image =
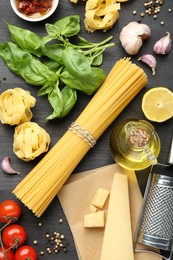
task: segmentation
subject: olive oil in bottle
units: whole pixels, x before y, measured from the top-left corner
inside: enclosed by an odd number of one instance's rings
[[[157,158],[159,154],[160,150],[160,140],[158,135],[155,131],[153,126],[148,122],[144,120],[139,120],[135,119],[133,120],[125,120],[115,127],[110,137],[110,147],[111,153],[115,161],[121,166],[128,169],[133,170],[141,170],[146,168],[157,163]]]

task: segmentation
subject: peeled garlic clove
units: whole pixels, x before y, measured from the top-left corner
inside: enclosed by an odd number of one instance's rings
[[[170,33],[168,32],[167,31],[167,35],[163,37],[155,43],[154,47],[153,48],[153,49],[156,54],[160,54],[164,55],[169,53],[171,50],[172,45],[172,41],[170,37]]]
[[[137,59],[145,63],[149,66],[151,67],[152,71],[152,75],[155,75],[155,71],[157,64],[157,62],[154,56],[150,54],[145,54],[143,55]]]
[[[11,157],[7,156],[2,160],[1,165],[2,169],[5,173],[10,174],[20,174],[20,173],[13,169],[10,162],[10,158]]]

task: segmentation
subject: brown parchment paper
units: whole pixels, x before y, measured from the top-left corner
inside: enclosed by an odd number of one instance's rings
[[[104,166],[96,169],[75,174],[71,175],[67,182],[61,189],[58,194],[59,199],[62,207],[65,214],[73,235],[76,248],[78,254],[79,260],[99,260],[101,249],[104,232],[104,228],[96,228],[90,229],[84,228],[83,222],[84,220],[84,215],[90,213],[90,205],[93,198],[98,188],[104,188],[110,191],[114,173],[118,172],[124,174],[128,174],[129,186],[129,194],[131,217],[132,232],[133,236],[134,236],[141,207],[142,203],[142,197],[135,173],[133,171],[129,171],[122,168],[116,164],[112,164],[110,165]],[[163,259],[159,256],[147,253],[134,253],[134,260],[160,260]],[[104,209],[107,213],[107,205],[105,205]]]

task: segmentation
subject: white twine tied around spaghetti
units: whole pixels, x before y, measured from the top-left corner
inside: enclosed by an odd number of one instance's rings
[[[91,136],[93,135],[90,135],[88,131],[87,131],[82,127],[76,123],[74,122],[70,125],[69,130],[70,130],[85,141],[86,142],[92,147],[94,147],[95,143],[96,145],[96,140]]]

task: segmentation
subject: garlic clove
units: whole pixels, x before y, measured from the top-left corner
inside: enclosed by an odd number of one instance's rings
[[[150,67],[151,67],[152,71],[152,75],[155,75],[155,71],[157,64],[157,62],[154,56],[150,54],[145,54],[143,55],[137,59],[145,63]]]
[[[2,160],[1,165],[2,169],[5,173],[13,175],[14,174],[20,174],[20,173],[13,169],[10,162],[10,158],[11,157],[7,156]]]
[[[141,38],[143,40],[144,40],[148,39],[151,34],[151,30],[149,26],[145,24],[140,24],[140,25],[137,30],[138,34]]]
[[[170,36],[170,33],[168,32],[167,31],[166,35],[156,42],[153,48],[153,49],[156,54],[160,54],[164,55],[169,53],[171,51],[172,45],[172,40]]]

